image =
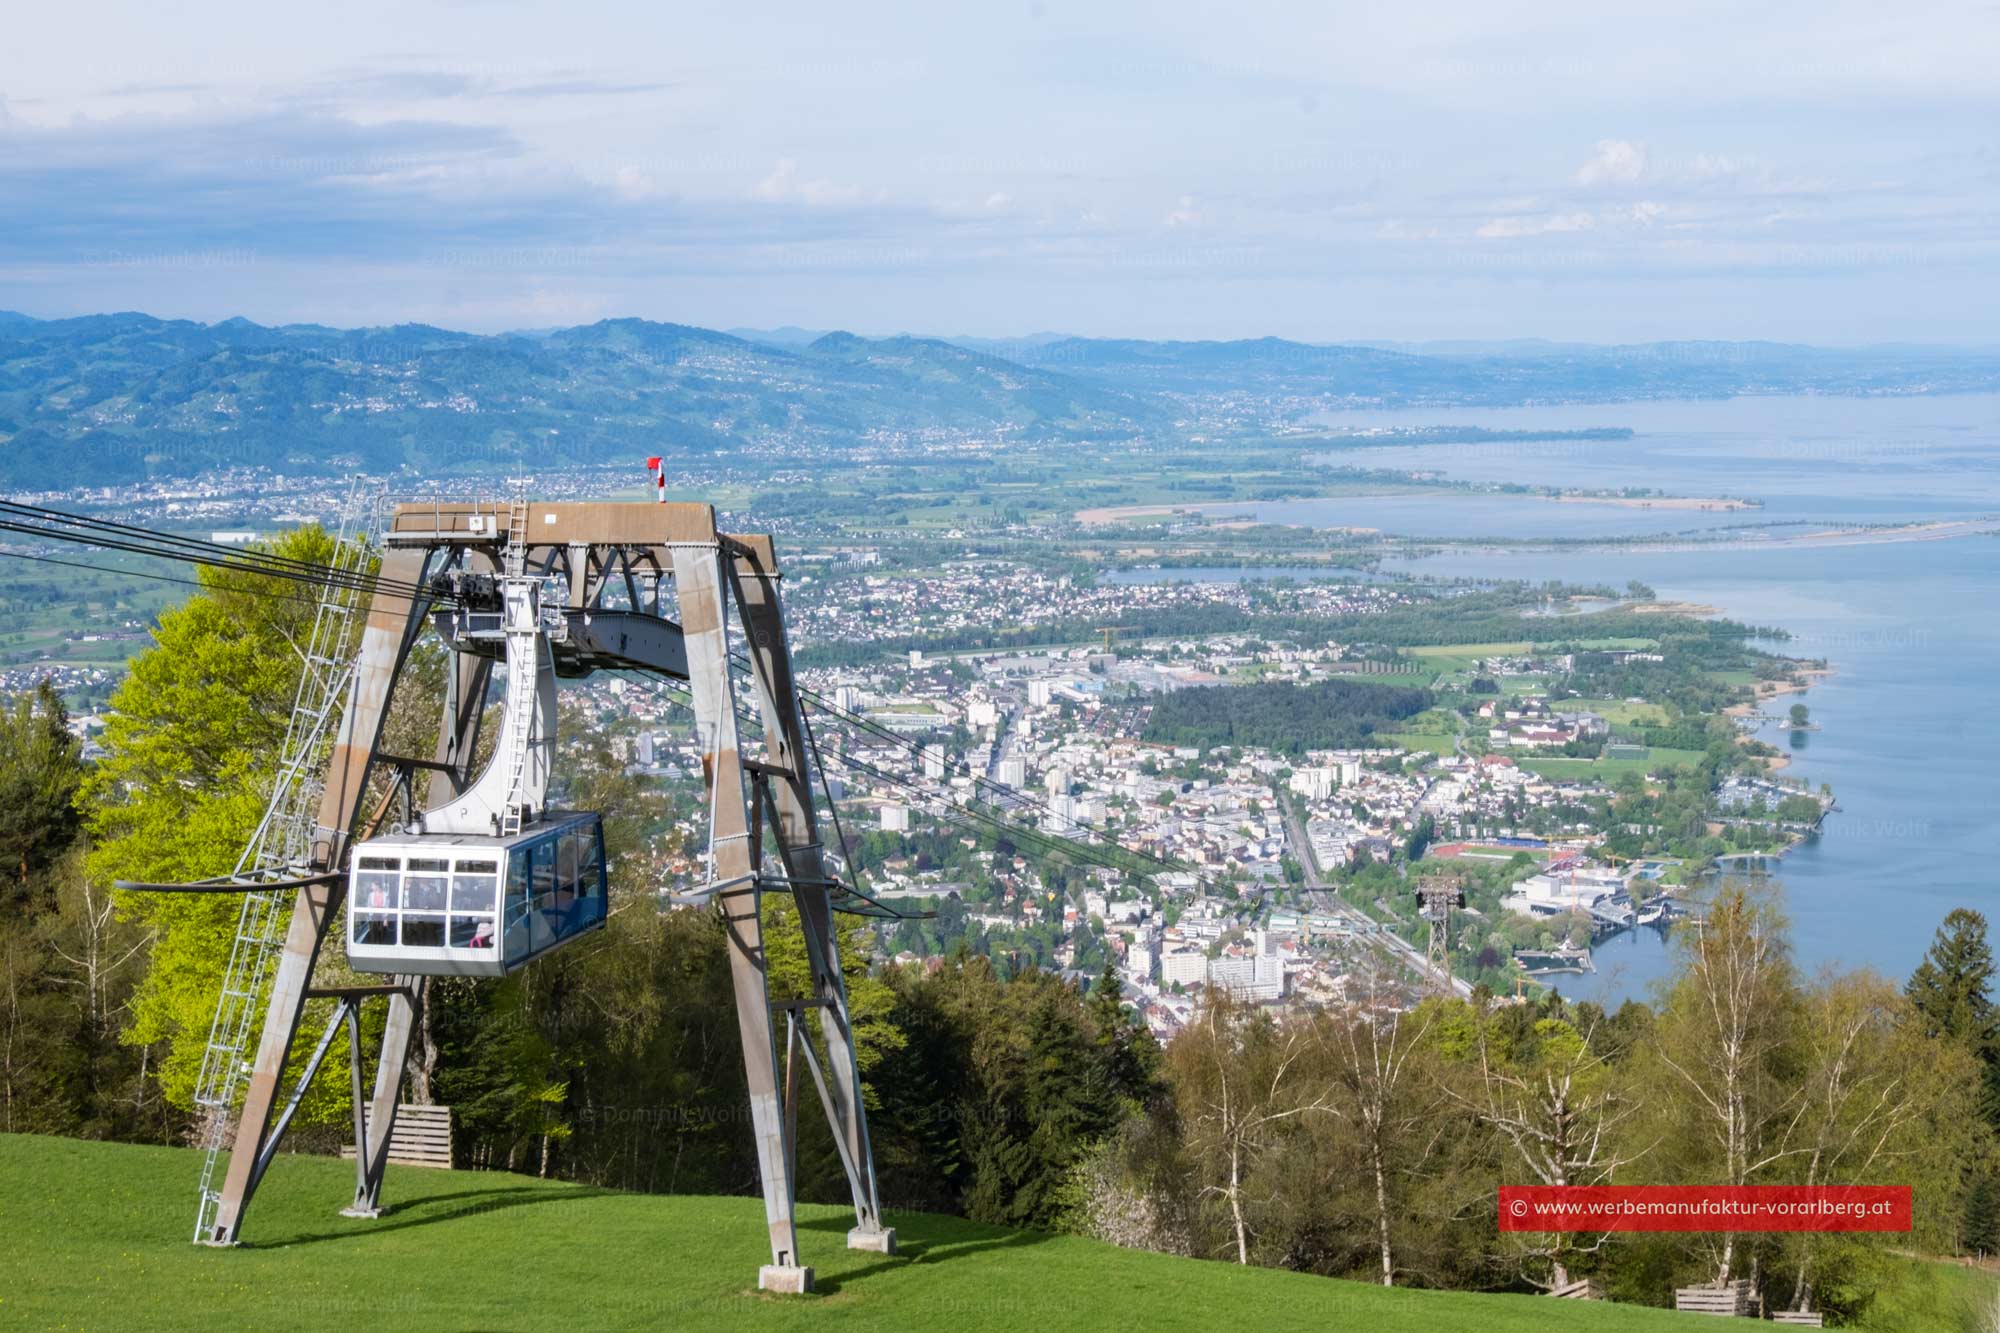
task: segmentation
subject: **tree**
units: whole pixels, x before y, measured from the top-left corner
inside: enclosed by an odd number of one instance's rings
[[[1538,1017],[1526,1032],[1512,1033],[1499,1015],[1466,1006],[1472,1037],[1445,1043],[1448,1053],[1469,1067],[1470,1079],[1444,1083],[1448,1094],[1504,1139],[1515,1161],[1540,1183],[1554,1187],[1609,1184],[1615,1173],[1645,1151],[1643,1146],[1626,1151],[1619,1142],[1619,1129],[1638,1106],[1610,1065],[1606,1052],[1592,1045],[1593,1032],[1580,1030],[1565,1017]],[[1548,1243],[1531,1251],[1530,1257],[1547,1262],[1547,1287],[1557,1290],[1570,1284],[1569,1258],[1575,1247],[1567,1233],[1553,1233]]]
[[[1128,1111],[1137,1112],[1159,1094],[1158,1072],[1161,1052],[1147,1027],[1125,1012],[1122,985],[1113,958],[1107,953],[1100,976],[1087,997],[1099,1055],[1114,1093]]]
[[[1982,1172],[1975,1179],[1970,1189],[1965,1207],[1960,1243],[1963,1249],[1982,1258],[2000,1250],[2000,1192],[1996,1192],[1992,1175]]]
[[[1331,1107],[1357,1140],[1371,1187],[1380,1285],[1393,1287],[1396,1272],[1391,1224],[1403,1214],[1391,1182],[1409,1175],[1435,1148],[1445,1120],[1436,1114],[1435,1080],[1425,1076],[1426,1037],[1438,1010],[1430,1003],[1408,1013],[1395,1007],[1373,982],[1364,1001],[1321,1017],[1318,1026],[1321,1041],[1330,1053]]]
[[[1700,924],[1684,927],[1677,940],[1686,966],[1659,1019],[1656,1053],[1668,1072],[1661,1104],[1669,1128],[1677,1126],[1694,1174],[1711,1182],[1736,1186],[1752,1183],[1796,1150],[1789,1137],[1804,1089],[1784,1066],[1798,1021],[1798,995],[1782,920],[1773,904],[1731,883],[1715,893]],[[1740,1243],[1734,1232],[1724,1234],[1713,1272],[1716,1283],[1730,1281]]]
[[[1990,990],[1995,971],[1994,959],[1987,937],[1987,920],[1978,912],[1962,908],[1951,911],[1941,924],[1926,955],[1911,977],[1905,991],[1926,1031],[1971,1043],[1983,1052],[1994,1040],[1995,1022]]]
[[[60,1002],[49,986],[50,954],[32,932],[11,921],[0,920],[0,1133],[51,1132],[65,1127],[69,1119],[59,1102],[62,1069],[67,1057]]]
[[[1823,978],[1807,990],[1801,1012],[1797,1075],[1801,1090],[1796,1139],[1802,1154],[1794,1180],[1806,1186],[1867,1183],[1879,1179],[1890,1162],[1900,1164],[1922,1147],[1927,1136],[1921,1133],[1926,1109],[1971,1080],[1951,1077],[1951,1061],[1923,1048],[1933,1044],[1903,1020],[1901,1000],[1887,983],[1866,973]],[[1790,1308],[1811,1311],[1823,1250],[1820,1236],[1801,1232],[1794,1241],[1796,1268]],[[1899,1168],[1896,1179],[1908,1179]]]
[[[135,1051],[120,1044],[120,1032],[133,989],[144,970],[148,938],[143,931],[119,918],[113,893],[84,874],[79,854],[67,856],[56,876],[55,909],[36,920],[36,932],[53,956],[49,977],[53,992],[63,998],[60,1020],[67,1077],[66,1098],[71,1121],[66,1130],[88,1136],[131,1137],[155,1129],[163,1135],[172,1120],[155,1118],[163,1108],[150,1076],[150,1062],[156,1053],[143,1045]]]
[[[1960,1043],[1980,1058],[1986,1072],[1982,1111],[1989,1122],[2000,1128],[2000,1015],[1996,1015],[1990,992],[1996,969],[1983,914],[1962,907],[1947,914],[1922,962],[1914,971],[1904,991],[1924,1032]]]
[[[1795,703],[1790,706],[1789,717],[1791,727],[1795,729],[1804,728],[1808,723],[1810,714],[1807,706],[1802,703]]]
[[[306,639],[317,602],[312,588],[242,571],[205,568],[198,573],[204,590],[158,618],[153,648],[135,658],[114,696],[103,739],[106,753],[87,777],[80,794],[92,840],[85,871],[100,887],[114,880],[186,881],[231,871],[265,807],[300,670],[297,644]],[[123,895],[121,910],[154,937],[151,963],[134,995],[124,1038],[136,1044],[169,1043],[158,1074],[168,1101],[190,1108],[239,906],[230,894]],[[322,529],[309,526],[274,543],[278,556],[327,564],[334,542]],[[346,1107],[346,1092],[329,1080],[332,1102],[311,1102],[308,1113]],[[345,1060],[344,1034],[329,1058]]]
[[[884,1109],[879,1125],[871,1125],[885,1194],[1002,1225],[1053,1229],[1070,1223],[1080,1210],[1081,1169],[1115,1133],[1129,1110],[1115,1071],[1117,1043],[1105,1043],[1087,998],[1055,975],[1030,966],[1003,980],[990,959],[960,948],[941,968],[890,968],[882,975],[897,997],[889,1018],[906,1040],[883,1057],[870,1076],[871,1095]]]
[[[79,742],[69,733],[67,712],[51,681],[44,676],[33,691],[20,695],[11,708],[0,712],[0,870],[10,882],[8,894],[0,902],[19,909],[31,878],[46,873],[77,836],[81,820],[73,802],[83,775]]]
[[[1237,1263],[1249,1264],[1254,1227],[1246,1199],[1249,1178],[1289,1121],[1334,1112],[1324,1083],[1311,1077],[1311,1057],[1318,1055],[1311,1030],[1303,1023],[1281,1026],[1268,1015],[1231,999],[1225,991],[1209,991],[1192,1023],[1167,1047],[1187,1150],[1199,1182],[1199,1196],[1219,1201],[1226,1212]]]

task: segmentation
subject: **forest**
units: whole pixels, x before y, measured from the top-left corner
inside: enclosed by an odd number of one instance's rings
[[[1429,690],[1356,680],[1332,679],[1305,685],[1277,682],[1237,686],[1210,686],[1164,693],[1153,703],[1142,734],[1146,742],[1209,749],[1220,746],[1262,747],[1296,757],[1309,750],[1369,746],[1376,731],[1394,731],[1397,724],[1433,706]]]

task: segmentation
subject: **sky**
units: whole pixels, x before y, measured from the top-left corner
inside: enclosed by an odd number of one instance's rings
[[[957,4],[349,3],[310,6],[157,0],[147,4],[16,6],[0,49],[0,308],[48,317],[127,309],[185,318],[358,325],[421,322],[486,332],[631,316],[703,325],[1006,337],[1042,331],[1147,338],[1285,337],[1316,341],[1542,338],[1607,342],[1684,338],[2000,343],[2000,4],[1520,0],[1405,4],[1002,0]]]

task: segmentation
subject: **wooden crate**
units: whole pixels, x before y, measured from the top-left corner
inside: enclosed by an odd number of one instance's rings
[[[402,1105],[397,1108],[390,1136],[388,1160],[394,1164],[442,1168],[452,1166],[452,1129],[451,1108],[447,1106]],[[350,1144],[342,1147],[342,1158],[351,1160],[354,1155],[354,1146]],[[364,1110],[365,1119],[372,1127],[372,1116]]]
[[[1553,1289],[1546,1294],[1554,1297],[1568,1299],[1601,1300],[1605,1298],[1603,1288],[1592,1278],[1580,1278],[1572,1281],[1564,1286]]]
[[[1751,1309],[1751,1283],[1746,1279],[1720,1286],[1713,1285],[1677,1288],[1675,1292],[1675,1308],[1679,1311],[1718,1316],[1748,1316]]]

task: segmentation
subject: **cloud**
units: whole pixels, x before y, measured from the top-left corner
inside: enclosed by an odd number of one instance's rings
[[[1575,172],[1576,183],[1584,185],[1628,183],[1637,181],[1645,175],[1647,167],[1647,153],[1642,145],[1625,140],[1607,139],[1598,142],[1593,156]]]
[[[781,159],[772,172],[756,184],[750,192],[752,198],[765,203],[795,203],[814,208],[829,208],[855,205],[863,201],[863,193],[858,187],[838,185],[823,179],[801,180],[796,163],[793,159]]]
[[[1558,214],[1518,215],[1490,219],[1474,232],[1477,237],[1491,239],[1528,237],[1553,233],[1568,233],[1592,230],[1597,219],[1589,212],[1571,212]]]
[[[629,200],[640,200],[660,197],[668,193],[666,187],[651,173],[641,168],[629,165],[621,165],[614,171],[612,178],[612,187],[619,197]]]
[[[0,123],[0,196],[9,199],[10,224],[0,231],[0,258],[76,261],[92,254],[250,248],[260,253],[372,255],[433,239],[473,234],[513,210],[525,188],[521,145],[506,131],[438,122],[396,121],[368,126],[324,114],[289,112],[273,116],[128,116],[82,121],[57,129]],[[560,202],[538,199],[536,207],[553,207],[561,217]]]

